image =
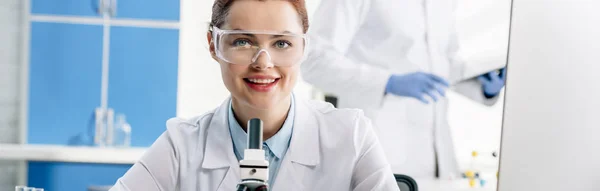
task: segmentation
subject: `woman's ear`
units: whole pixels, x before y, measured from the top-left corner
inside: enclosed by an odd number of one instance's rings
[[[208,31],[207,34],[207,40],[209,48],[210,53],[212,58],[216,61],[218,61],[217,56],[216,58],[215,48],[212,36],[212,32],[210,31]]]

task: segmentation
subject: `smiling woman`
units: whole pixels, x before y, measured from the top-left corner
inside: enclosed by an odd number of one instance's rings
[[[359,110],[348,109],[340,110],[325,102],[296,98],[292,92],[297,80],[306,45],[305,34],[308,28],[308,22],[304,0],[217,0],[213,7],[213,15],[210,28],[206,35],[212,58],[219,63],[223,82],[231,96],[216,109],[191,119],[172,118],[167,123],[167,129],[144,155],[116,184],[111,190],[234,190],[240,181],[239,161],[243,159],[247,142],[246,127],[249,119],[258,118],[263,121],[263,148],[268,165],[268,185],[275,190],[398,190],[393,174],[375,135],[369,119]]]
[[[305,41],[303,35],[307,28],[307,19],[300,19],[307,17],[303,1],[240,1],[220,0],[215,3],[211,25],[211,31],[207,35],[213,57],[220,63],[223,80],[227,89],[231,92],[233,109],[236,113],[242,124],[249,120],[251,116],[244,116],[244,113],[251,113],[262,119],[274,117],[280,120],[265,121],[265,132],[268,138],[276,132],[276,127],[282,125],[290,103],[290,93],[296,83],[299,66],[304,51]],[[248,112],[256,109],[263,112]],[[283,104],[279,102],[288,102]]]

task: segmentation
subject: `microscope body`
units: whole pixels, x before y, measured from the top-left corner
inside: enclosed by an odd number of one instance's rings
[[[251,119],[248,124],[248,148],[244,152],[244,158],[240,162],[240,172],[241,180],[239,184],[238,182],[237,189],[239,191],[268,191],[269,166],[269,162],[265,158],[265,152],[262,148],[262,121],[259,119]]]

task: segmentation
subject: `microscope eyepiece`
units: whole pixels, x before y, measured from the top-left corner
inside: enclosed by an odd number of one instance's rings
[[[248,121],[248,127],[247,125],[248,133],[248,149],[262,149],[263,129],[263,124],[261,120],[257,118],[253,118]]]

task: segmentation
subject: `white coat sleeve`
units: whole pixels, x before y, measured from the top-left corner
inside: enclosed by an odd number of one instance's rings
[[[459,52],[460,47],[455,22],[451,22],[452,27],[451,28],[449,38],[450,38],[448,47],[447,54],[449,58],[450,68],[450,80],[453,84],[451,89],[461,94],[472,100],[489,106],[493,105],[497,102],[499,95],[492,98],[487,98],[484,96],[481,82],[475,77],[471,77],[465,78],[467,75],[465,71],[468,71],[468,67],[463,58],[460,57]],[[456,1],[453,1],[455,5],[453,8],[454,11],[456,6]]]
[[[141,159],[137,162],[127,171],[125,175],[118,179],[116,183],[109,191],[165,191],[176,190],[176,184],[178,177],[179,162],[175,146],[173,142],[173,137],[169,135],[169,131],[164,132],[144,154]]]
[[[360,112],[357,119],[354,136],[355,149],[358,154],[352,177],[352,191],[374,191],[379,190],[392,191],[396,191],[400,190],[397,184],[393,173],[377,137],[373,129],[371,121]]]
[[[390,72],[382,68],[367,64],[359,63],[346,57],[345,54],[353,39],[365,19],[367,12],[370,7],[371,0],[323,0],[313,15],[313,21],[307,33],[309,40],[308,53],[301,67],[302,77],[306,82],[323,91],[329,93],[342,97],[352,103],[358,103],[352,107],[377,106],[381,104],[385,93],[385,87],[391,74]]]

